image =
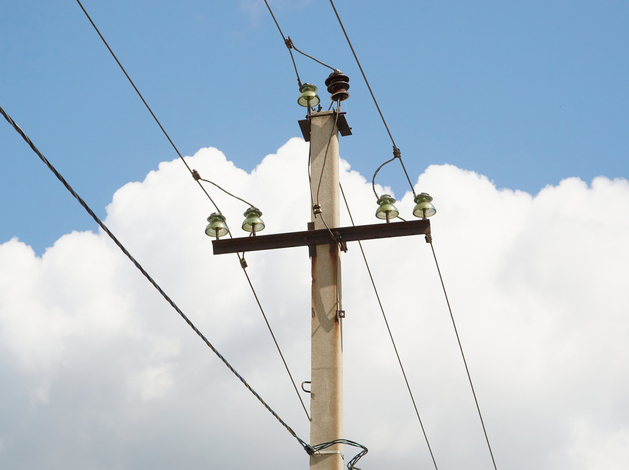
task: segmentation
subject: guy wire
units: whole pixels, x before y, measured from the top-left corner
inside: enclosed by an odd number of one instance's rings
[[[404,368],[391,330],[389,324],[379,293],[377,288],[361,241],[359,240],[358,242],[363,259],[382,314],[390,338],[408,391],[417,417],[426,443],[435,469],[438,470],[437,464],[422,421]],[[342,185],[339,183],[340,190],[353,227],[355,225],[352,214],[346,197]]]
[[[396,145],[392,135],[380,108],[363,69],[340,17],[333,1],[334,0],[329,0],[332,7],[350,48],[368,89],[387,132],[393,145],[394,150],[394,154],[399,160],[414,195],[416,196],[414,188],[404,164],[402,160],[400,151]],[[396,149],[399,154],[400,155],[396,155]]]
[[[285,423],[280,417],[262,398],[219,352],[174,302],[123,245],[104,223],[100,219],[57,170],[36,147],[26,134],[0,106],[0,112],[40,159],[50,170],[100,227],[162,296],[181,317],[227,367],[259,401],[286,429],[302,446],[310,456],[313,452],[312,447],[296,435],[292,428]]]
[[[430,244],[433,255],[440,280],[449,312],[452,323],[463,361],[468,379],[475,403],[482,427],[484,435],[492,461],[495,470],[497,470],[497,466],[494,457],[484,422],[479,404],[473,384],[470,372],[467,363],[460,338],[451,307],[443,279],[437,259],[432,240],[432,236],[430,234],[426,236],[426,241]]]
[[[79,0],[77,2],[109,51],[117,63],[156,122],[192,176],[219,213],[222,213],[217,205],[203,186],[200,181],[202,179],[196,170],[191,169],[162,125],[119,60],[90,16]],[[309,420],[311,420],[304,406],[303,400],[296,387],[290,371],[277,342],[262,308],[260,307],[264,319],[268,326],[274,341],[286,368],[287,372],[296,391],[299,399]],[[207,180],[203,180],[216,186],[227,194],[248,204],[249,203],[225,190],[217,184]],[[243,270],[248,280],[253,293],[258,302],[257,295],[245,270]],[[240,261],[242,267],[242,260],[239,254],[237,254]],[[231,232],[228,234],[231,236]]]

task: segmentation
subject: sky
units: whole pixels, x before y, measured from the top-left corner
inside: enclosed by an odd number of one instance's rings
[[[438,212],[432,220],[434,244],[499,469],[624,469],[629,458],[628,299],[629,253],[625,239],[629,223],[629,190],[626,152],[629,7],[619,2],[360,2],[338,1],[336,5],[416,190],[430,192]],[[4,120],[0,125],[0,461],[2,468],[94,469],[292,467],[309,465],[302,448],[228,371],[107,238]],[[75,2],[3,2],[0,11],[0,104],[199,328],[303,439],[308,439],[308,424],[235,256],[212,256],[210,241],[203,232],[211,207]],[[304,117],[292,62],[263,1],[85,2],[85,7],[192,168],[262,209],[268,233],[303,230],[308,219],[307,148],[296,121]],[[439,468],[492,468],[429,245],[420,237],[366,242],[364,246]],[[369,447],[360,468],[433,468],[357,245],[343,255],[345,437]],[[376,223],[371,178],[376,168],[391,156],[391,143],[328,1],[270,1],[282,30],[299,49],[349,75],[351,98],[342,104],[354,135],[341,138],[342,181],[357,223]],[[309,262],[306,248],[247,254],[248,272],[298,383],[309,378]],[[413,202],[405,176],[396,161],[378,173],[379,188],[394,193],[401,215],[411,218]],[[318,86],[322,102],[328,103],[324,82],[330,70],[302,56],[295,56],[300,78]],[[209,187],[237,237],[243,204]]]

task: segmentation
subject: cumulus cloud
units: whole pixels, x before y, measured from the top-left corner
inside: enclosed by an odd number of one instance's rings
[[[438,212],[432,221],[434,243],[499,469],[623,469],[628,459],[629,385],[628,247],[624,239],[629,228],[629,185],[626,180],[595,179],[589,184],[573,177],[533,194],[497,188],[484,176],[448,165],[428,167],[415,187],[434,196]],[[102,233],[73,232],[61,238],[40,257],[16,238],[0,245],[0,463],[3,468],[269,468],[309,465],[306,455],[297,443],[222,364]],[[212,256],[211,242],[203,232],[212,208],[179,161],[163,162],[141,182],[129,183],[115,193],[105,222],[189,317],[303,439],[308,440],[308,422],[287,377],[235,255]],[[430,248],[421,236],[363,243],[439,467],[483,469],[491,465]],[[432,465],[357,245],[352,243],[343,258],[346,437],[365,444],[371,451],[361,462],[362,468]],[[247,174],[216,149],[204,148],[186,160],[191,167],[262,209],[268,233],[304,230],[308,219],[307,143],[294,138]],[[248,271],[297,381],[309,380],[310,268],[306,247],[247,254]],[[369,182],[343,161],[341,179],[357,224],[374,223],[375,202]],[[236,237],[245,206],[208,186]],[[412,213],[411,192],[397,196],[401,215]]]

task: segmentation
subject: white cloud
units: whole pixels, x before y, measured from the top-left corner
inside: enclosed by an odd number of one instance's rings
[[[446,165],[429,167],[419,178],[417,189],[432,193],[438,211],[432,222],[434,243],[499,468],[571,469],[620,468],[625,465],[629,403],[629,319],[628,315],[629,249],[625,241],[629,225],[629,186],[626,180],[595,179],[590,186],[573,177],[533,195],[496,187],[483,175]],[[102,233],[74,232],[63,237],[41,257],[16,239],[0,245],[0,463],[4,468],[229,468],[307,465],[307,456],[293,439],[222,364]],[[162,163],[141,182],[130,183],[117,191],[108,207],[106,223],[178,305],[302,438],[308,439],[308,425],[235,256],[212,256],[211,242],[203,233],[211,207],[180,161]],[[489,459],[430,250],[421,236],[363,243],[439,467],[490,468]],[[431,464],[357,246],[352,243],[343,258],[346,437],[367,445],[371,450],[359,466],[367,468]],[[261,208],[268,233],[303,230],[308,220],[307,144],[294,138],[247,174],[214,148],[202,149],[186,161],[202,175]],[[309,262],[306,248],[247,254],[249,273],[297,381],[309,380]],[[369,182],[343,162],[342,182],[357,223],[374,223],[375,201]],[[245,205],[208,186],[236,237]],[[410,214],[414,203],[409,192],[397,202],[402,216]]]

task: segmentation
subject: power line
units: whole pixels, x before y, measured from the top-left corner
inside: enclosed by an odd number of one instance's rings
[[[298,82],[299,88],[301,88],[302,84],[297,68],[295,60],[291,49],[292,41],[289,46],[290,38],[287,40],[282,31],[280,26],[273,13],[270,6],[266,0],[264,0],[267,7],[274,21],[283,40],[289,51]]]
[[[497,470],[497,466],[494,457],[484,422],[479,404],[473,384],[470,372],[467,363],[458,331],[449,300],[444,282],[438,262],[432,241],[432,236],[428,233],[426,236],[426,241],[430,244],[433,255],[440,280],[454,330],[457,340],[464,365],[475,403],[482,427],[485,438],[492,461],[495,470]]]
[[[422,421],[405,371],[395,341],[381,300],[365,253],[360,239],[358,242],[363,259],[377,300],[390,338],[408,391],[417,417],[435,469],[438,470],[437,464],[431,447]],[[349,205],[341,184],[339,184],[340,190],[348,212],[352,225],[355,226]]]
[[[308,412],[300,393],[299,392],[290,370],[278,343],[267,317],[249,276],[246,270],[246,263],[243,263],[244,257],[241,258],[240,254],[236,253],[241,261],[241,266],[260,310],[276,347],[296,393],[299,399],[303,409],[309,421],[311,421],[311,418]]]
[[[264,0],[268,10],[285,44],[289,51],[293,65],[297,78],[298,83],[300,88],[302,87],[302,83],[298,72],[295,60],[292,50],[293,49],[300,54],[334,71],[337,70],[333,67],[298,49],[294,44],[290,36],[286,37],[283,32],[267,0]]]
[[[162,296],[181,317],[227,367],[259,401],[286,429],[302,446],[308,454],[312,454],[314,451],[312,447],[296,435],[292,428],[282,420],[280,416],[276,413],[220,353],[174,302],[123,245],[104,223],[100,219],[57,170],[36,147],[26,134],[0,106],[0,112],[14,129],[15,129],[35,153],[94,220],[144,276],[157,290]]]
[[[77,2],[92,25],[126,77],[166,137],[177,154],[199,186],[220,214],[222,212],[201,183],[201,181],[207,182],[217,187],[227,194],[253,207],[253,206],[243,199],[236,196],[222,188],[222,187],[211,181],[203,179],[197,171],[190,168],[186,161],[162,125],[127,72],[82,4],[79,0]],[[239,260],[254,296],[256,300],[276,346],[295,390],[308,419],[310,419],[302,398],[295,384],[294,380],[274,335],[270,325],[260,303],[256,292],[244,268],[243,263],[244,259],[238,255]],[[229,236],[232,236],[230,231]]]
[[[202,178],[198,171],[196,170],[192,170],[192,174],[194,179],[198,181],[203,181],[209,183],[213,185],[228,195],[252,207],[256,207],[254,205],[239,197],[233,194],[226,190],[216,183],[212,181]]]
[[[336,444],[344,444],[352,446],[361,448],[362,450],[348,462],[347,466],[348,470],[354,469],[356,464],[364,455],[368,453],[368,449],[363,445],[353,441],[346,439],[337,439],[332,441],[323,443],[313,446],[313,449],[317,452],[332,446]],[[356,468],[356,470],[361,470],[357,468]]]
[[[175,151],[190,173],[193,177],[193,170],[189,166],[173,141],[145,99],[117,57],[84,7],[81,2],[77,0],[77,2],[84,13],[118,65],[136,92],[155,121],[158,125],[169,142]],[[209,194],[197,179],[197,183],[203,191],[219,213],[221,212]]]
[[[403,162],[400,149],[397,147],[392,135],[370,85],[356,53],[339,15],[334,3],[333,0],[329,0],[332,7],[350,48],[373,100],[379,114],[387,132],[393,145],[393,150],[394,158],[385,163],[377,170],[372,179],[372,186],[377,198],[379,197],[375,191],[375,177],[377,173],[382,167],[396,158],[399,159],[401,166],[415,197],[416,195],[413,185]]]

